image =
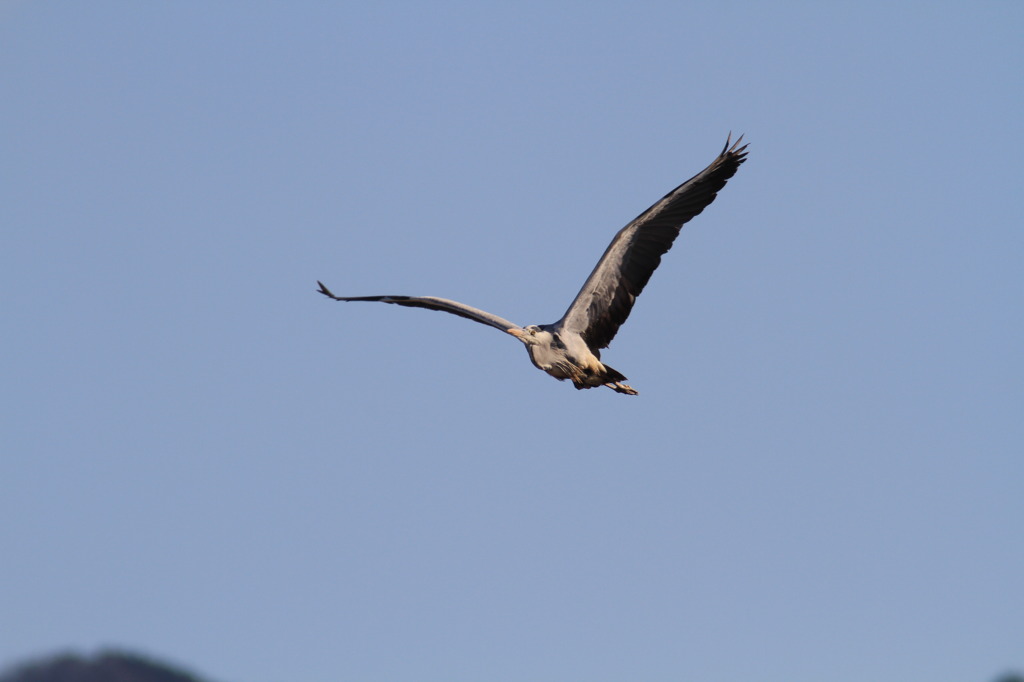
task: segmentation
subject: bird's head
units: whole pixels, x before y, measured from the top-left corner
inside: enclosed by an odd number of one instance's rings
[[[536,325],[529,325],[523,328],[511,328],[506,331],[520,340],[527,346],[542,345],[550,345],[553,338],[551,332],[547,331]]]

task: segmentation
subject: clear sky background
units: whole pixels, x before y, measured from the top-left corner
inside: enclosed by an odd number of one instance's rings
[[[1024,5],[1018,2],[790,3],[306,3],[104,2],[0,3],[0,309],[2,313],[0,665],[66,648],[124,647],[173,661],[224,682],[444,681],[984,681],[1024,666],[1024,135]],[[343,295],[408,294],[450,296],[524,324],[557,320],[617,229],[716,157],[730,130],[750,141],[749,158],[715,203],[685,228],[605,357],[641,394],[576,390],[535,370],[517,340],[453,316],[381,305],[332,303],[313,292],[318,278]]]

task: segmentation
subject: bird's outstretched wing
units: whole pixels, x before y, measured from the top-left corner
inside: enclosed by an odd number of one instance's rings
[[[323,283],[318,281],[319,293],[338,301],[346,301],[381,302],[410,307],[415,307],[451,313],[505,331],[512,329],[521,330],[520,326],[495,315],[452,300],[434,297],[416,297],[399,295],[387,296],[343,297],[334,295]]]
[[[563,329],[580,333],[592,349],[607,347],[629,315],[635,301],[660,263],[662,255],[670,249],[682,226],[709,205],[745,159],[747,145],[741,146],[742,136],[733,144],[730,135],[722,152],[708,167],[670,192],[617,233],[578,294],[558,324]]]

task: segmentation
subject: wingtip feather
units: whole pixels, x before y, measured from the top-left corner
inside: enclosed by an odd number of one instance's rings
[[[723,156],[728,155],[737,156],[742,163],[746,155],[745,151],[750,144],[742,144],[745,134],[741,134],[733,143],[731,139],[731,130],[721,154]]]
[[[322,282],[318,280],[317,283],[320,288],[316,291],[332,299],[337,300],[337,298]]]

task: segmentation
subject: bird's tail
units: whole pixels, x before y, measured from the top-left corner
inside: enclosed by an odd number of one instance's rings
[[[616,370],[607,365],[604,365],[604,378],[608,381],[613,382],[624,381],[628,379],[626,377]]]

